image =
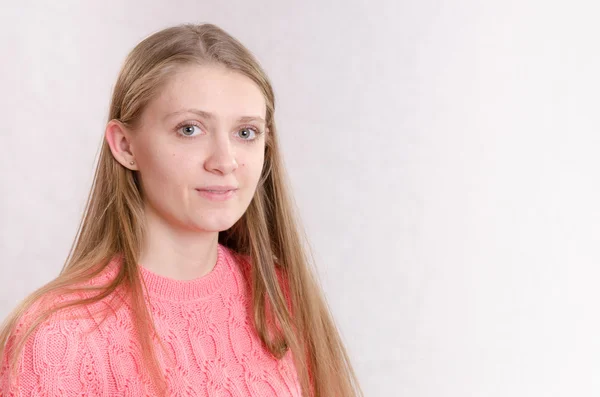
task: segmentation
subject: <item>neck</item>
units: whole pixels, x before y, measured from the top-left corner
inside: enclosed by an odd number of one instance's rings
[[[173,227],[173,225],[169,224],[147,205],[145,209],[145,220],[146,234],[139,262],[141,266],[159,275],[178,280],[190,280],[199,278],[211,272],[217,260],[218,232],[205,232]]]

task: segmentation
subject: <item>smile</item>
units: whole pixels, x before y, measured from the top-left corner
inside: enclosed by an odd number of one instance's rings
[[[221,191],[213,190],[200,190],[196,189],[200,194],[201,196],[210,200],[217,201],[224,201],[229,199],[234,196],[235,192],[236,194],[237,189]]]

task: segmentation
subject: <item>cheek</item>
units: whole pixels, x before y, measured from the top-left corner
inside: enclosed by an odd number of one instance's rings
[[[238,166],[237,172],[240,176],[249,181],[257,182],[260,178],[263,166],[264,160],[263,155],[256,154],[252,156],[245,156],[238,160],[239,168]]]
[[[151,179],[157,181],[169,182],[168,181],[177,175],[176,170],[176,166],[175,157],[171,156],[159,156],[152,156],[149,160],[144,169],[147,179]]]
[[[167,194],[172,191],[180,191],[191,177],[192,167],[189,161],[184,161],[185,157],[180,156],[175,153],[157,151],[153,153],[149,153],[140,166],[143,186],[146,191],[153,196],[163,194]]]

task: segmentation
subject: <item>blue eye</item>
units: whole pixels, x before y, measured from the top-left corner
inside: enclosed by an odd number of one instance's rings
[[[244,130],[254,132],[255,135],[257,135],[257,131],[253,128],[249,127],[244,127],[240,129],[239,132],[244,131]],[[247,137],[252,134],[249,133],[242,137],[247,138],[249,138]],[[244,139],[247,140],[251,140],[255,138],[251,138],[249,139]]]
[[[179,131],[181,131],[181,134],[187,137],[190,136],[194,136],[197,128],[199,131],[199,127],[193,124],[188,124],[179,128]]]

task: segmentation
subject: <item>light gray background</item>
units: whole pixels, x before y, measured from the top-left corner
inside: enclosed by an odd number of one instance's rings
[[[138,41],[158,29],[184,22],[214,22],[236,36],[256,54],[272,79],[277,98],[276,116],[295,196],[313,246],[323,284],[367,396],[591,396],[600,394],[599,247],[600,218],[599,157],[600,27],[595,2],[522,1],[227,1],[2,1],[1,5],[0,121],[0,316],[4,317],[25,295],[57,275],[73,239],[91,181],[97,151],[102,138],[110,93],[125,55]]]

